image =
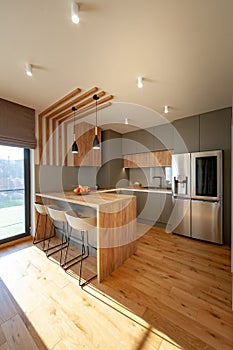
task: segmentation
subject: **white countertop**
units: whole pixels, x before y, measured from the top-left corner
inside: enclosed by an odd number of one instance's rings
[[[121,187],[117,188],[113,188],[111,189],[99,190],[98,192],[106,193],[109,192],[118,191],[122,190],[132,192],[145,192],[165,194],[169,194],[172,195],[172,190],[168,189],[151,188],[137,187]]]
[[[107,206],[118,202],[129,201],[133,198],[131,194],[127,195],[123,195],[115,193],[106,193],[106,195],[104,191],[92,191],[86,195],[78,195],[76,194],[72,191],[64,191],[62,192],[61,191],[57,192],[37,193],[34,195],[39,196],[45,198],[78,204],[95,208],[102,208],[105,206]]]

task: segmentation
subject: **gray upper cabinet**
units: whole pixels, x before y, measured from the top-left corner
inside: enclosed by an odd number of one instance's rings
[[[173,125],[168,123],[166,124],[157,126],[146,129],[141,129],[133,132],[127,133],[122,135],[122,154],[124,155],[128,154],[143,153],[160,150],[173,149]]]
[[[178,153],[195,152],[199,151],[200,146],[199,127],[199,116],[192,116],[194,117],[190,117],[176,120],[173,122],[174,128],[174,153]]]
[[[227,108],[203,114],[200,117],[200,151],[213,150],[220,149],[224,151],[224,169],[223,173],[224,177],[224,192],[223,196],[224,202],[223,209],[224,231],[224,244],[230,244],[231,238],[230,239],[231,225],[231,190],[230,192],[231,184],[231,120],[232,108]]]
[[[135,132],[135,140],[137,141],[136,150],[137,148],[137,153],[142,153],[149,152],[153,150],[154,136],[148,130],[144,129],[141,129]]]
[[[154,127],[153,130],[154,140],[153,147],[153,151],[164,150],[172,150],[174,141],[173,138],[173,128],[174,128],[172,124],[170,123],[166,123],[168,124],[159,125]]]
[[[153,150],[153,135],[145,129],[141,129],[136,131],[128,133],[122,135],[122,153],[123,155],[130,154],[141,153],[148,152],[152,150]]]
[[[232,114],[231,108],[227,108],[215,111],[214,111],[200,115],[200,151],[223,149],[230,149],[231,137],[231,112]]]
[[[137,143],[135,139],[135,132],[129,132],[131,133],[126,133],[122,135],[122,155],[138,153],[137,152],[136,148],[137,144]]]

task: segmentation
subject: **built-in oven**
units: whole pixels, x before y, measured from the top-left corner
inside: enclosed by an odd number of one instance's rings
[[[207,151],[205,152],[197,152],[191,154],[191,167],[192,171],[191,182],[191,199],[198,199],[210,201],[218,201],[222,199],[222,151]]]

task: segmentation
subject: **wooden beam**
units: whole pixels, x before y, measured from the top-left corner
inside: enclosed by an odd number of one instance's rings
[[[39,115],[40,118],[44,116],[64,103],[73,97],[81,92],[81,90],[80,88],[76,88],[71,92],[55,103],[50,106],[42,112]]]
[[[87,112],[79,116],[75,116],[75,119],[76,121],[81,119],[95,112],[95,109],[91,109],[93,110],[85,111]],[[97,106],[97,111],[101,110],[108,107],[112,105],[111,102],[109,102],[107,103],[102,105],[98,107]],[[60,120],[58,123],[65,123],[63,124],[67,127],[66,125],[72,122],[73,124],[73,118],[67,118],[66,120],[61,122]]]
[[[89,96],[98,91],[98,89],[97,87],[93,87],[93,88],[89,90],[83,94],[77,97],[73,100],[69,102],[63,106],[46,116],[47,118],[51,118],[62,112],[63,112],[68,109],[69,109],[77,103],[84,100],[83,104],[84,102],[85,104],[85,99]]]
[[[92,103],[90,105],[86,106],[83,107],[85,108],[80,108],[78,107],[82,104],[76,106],[77,110],[78,109],[76,113],[75,114],[75,119],[80,119],[83,117],[81,116],[80,118],[76,118],[80,115],[82,115],[82,113],[91,109],[95,107],[95,101],[94,103],[92,98]],[[99,100],[98,105],[99,106],[113,99],[113,96],[111,95],[109,95]],[[72,116],[73,112],[71,110],[70,113],[67,115],[63,117],[59,117],[59,121],[63,121],[63,122]],[[54,119],[58,119],[58,116],[57,118]],[[86,117],[86,114],[85,115]]]
[[[75,105],[76,104],[73,104],[69,107],[71,107],[75,106],[76,107],[78,111],[75,114],[77,115],[82,108],[84,108],[93,102],[93,97],[91,97]],[[63,120],[69,117],[73,114],[73,112],[70,108],[69,110],[65,112],[60,115],[58,115],[54,118],[56,121],[61,120]],[[103,92],[102,90],[98,95],[100,98],[104,96],[105,94],[104,90]]]

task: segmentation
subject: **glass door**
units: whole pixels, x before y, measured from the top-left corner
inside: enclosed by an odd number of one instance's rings
[[[205,152],[191,153],[192,165],[192,198],[196,199],[211,200],[217,200],[221,199],[222,195],[222,151],[207,151]]]
[[[29,150],[21,148],[5,146],[0,145],[0,244],[30,234],[30,165]]]

